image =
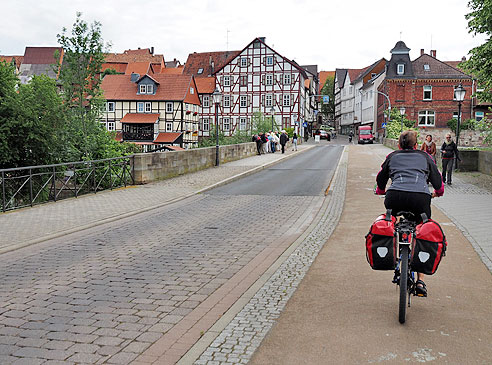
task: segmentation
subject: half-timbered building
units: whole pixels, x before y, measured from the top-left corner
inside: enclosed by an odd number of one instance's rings
[[[220,128],[225,135],[231,135],[239,130],[252,130],[252,119],[255,112],[260,112],[272,118],[277,129],[302,126],[307,119],[307,113],[306,106],[311,104],[305,100],[309,98],[310,84],[307,89],[305,82],[308,78],[306,71],[296,63],[281,55],[266,44],[264,38],[256,38],[222,67],[215,71],[216,81],[216,87],[222,95],[222,100],[219,106],[218,115]],[[210,113],[203,113],[202,117],[215,122],[214,114],[215,108],[211,108]],[[304,131],[301,127],[297,130],[303,135]]]
[[[106,75],[101,85],[106,101],[106,109],[102,116],[101,121],[108,130],[115,130],[120,140],[127,141],[143,145],[145,151],[155,150],[167,146],[178,146],[184,148],[196,147],[198,142],[199,109],[200,102],[194,77],[189,75],[147,74],[141,76],[135,73],[130,75]]]

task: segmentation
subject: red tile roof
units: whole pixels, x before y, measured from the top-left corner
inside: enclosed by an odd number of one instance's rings
[[[328,78],[334,78],[335,76],[335,71],[320,71],[319,73],[320,91],[323,88]]]
[[[155,137],[154,143],[174,143],[182,134],[183,133],[169,132],[160,132],[156,138]]]
[[[15,62],[16,67],[19,68],[23,61],[24,56],[0,56],[0,61],[4,61],[8,63],[11,63],[13,59]]]
[[[183,67],[179,67],[175,68],[162,68],[160,69],[160,73],[164,74],[179,75],[183,74]],[[157,72],[156,70],[155,72]]]
[[[219,69],[229,62],[241,52],[239,51],[223,51],[221,52],[212,52],[196,53],[189,54],[188,58],[185,64],[183,74],[189,75],[193,75],[198,78],[201,77],[208,77],[215,71]],[[212,70],[211,63],[212,61],[214,64],[214,70]],[[200,73],[198,73],[199,68],[200,69],[204,70]]]
[[[142,94],[137,94],[137,84],[131,81],[131,75],[107,75],[103,80],[101,86],[104,94],[104,98],[108,100],[133,100],[150,101],[154,100],[173,101],[185,101],[192,104],[201,105],[196,90],[191,95],[190,87],[196,89],[193,81],[193,77],[188,75],[176,75],[154,74],[150,77],[159,83],[154,95]]]
[[[126,75],[130,75],[133,73],[140,74],[138,75],[143,75],[152,73],[150,70],[150,62],[131,62],[133,63],[128,63],[125,73]]]
[[[121,123],[153,123],[157,122],[159,118],[159,114],[134,113],[128,113],[121,119]]]
[[[195,79],[199,95],[200,94],[211,94],[214,92],[215,88],[215,77],[209,77],[205,78],[199,78]]]
[[[23,62],[25,64],[57,64],[63,57],[63,49],[60,47],[26,47],[25,50]],[[55,52],[58,52],[59,59],[55,59]]]
[[[133,62],[143,62],[160,63],[164,62],[164,55],[153,55],[147,47],[146,49],[132,50],[127,50],[122,53],[111,53],[105,54],[105,58],[106,62],[124,62],[128,63]]]
[[[124,74],[128,65],[127,63],[118,63],[112,62],[110,63],[103,63],[101,71],[103,72],[107,69],[114,69],[116,72]]]

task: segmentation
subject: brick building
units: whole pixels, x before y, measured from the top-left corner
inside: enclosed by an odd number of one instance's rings
[[[386,76],[377,90],[389,96],[392,108],[405,108],[405,114],[408,119],[416,121],[416,126],[428,128],[448,128],[447,123],[450,119],[458,117],[458,103],[454,97],[454,88],[461,83],[466,90],[466,97],[462,104],[462,120],[473,118],[473,106],[471,96],[473,92],[473,82],[472,77],[436,58],[436,51],[432,49],[430,55],[421,50],[421,56],[410,62],[409,53],[410,49],[400,40],[391,51],[392,56],[386,67]],[[389,107],[384,96],[378,95],[378,113],[377,124],[378,132],[383,133],[381,125],[385,118],[383,111]]]

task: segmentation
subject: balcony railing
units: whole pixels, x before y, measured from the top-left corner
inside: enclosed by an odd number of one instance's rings
[[[150,141],[150,142],[154,140],[154,133],[152,132],[139,132],[135,133],[131,132],[123,132],[123,140],[126,141]]]
[[[80,162],[74,162],[59,164],[6,169],[0,169],[1,206],[3,212],[16,209],[71,197],[75,197],[89,193],[96,193],[100,191],[134,184],[133,155],[124,157]]]

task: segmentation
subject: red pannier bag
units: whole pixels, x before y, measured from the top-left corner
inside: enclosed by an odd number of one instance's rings
[[[395,217],[391,216],[391,210],[386,213],[379,216],[371,226],[368,234],[365,236],[366,240],[366,257],[372,269],[377,270],[394,270],[396,266],[397,256],[396,247],[395,230],[394,226],[396,221]]]
[[[447,246],[447,242],[443,230],[437,222],[431,219],[427,219],[424,217],[423,222],[416,226],[415,238],[412,243],[412,250],[410,264],[411,269],[416,272],[422,273],[427,275],[431,275],[435,273],[442,258],[445,254]]]

